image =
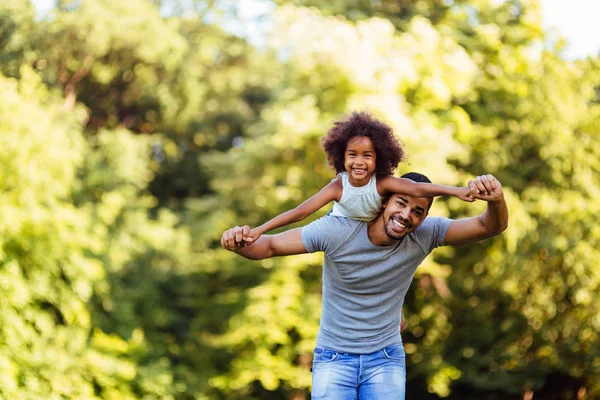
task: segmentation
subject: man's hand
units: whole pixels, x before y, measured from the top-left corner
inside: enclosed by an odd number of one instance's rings
[[[473,198],[491,202],[499,201],[504,199],[503,188],[499,181],[491,174],[479,176],[475,179],[469,181],[468,186],[471,190],[470,193]]]
[[[236,226],[225,231],[222,236],[221,240],[221,244],[224,249],[234,252],[248,259],[257,260],[278,256],[282,256],[299,254],[303,254],[307,252],[303,244],[301,234],[301,228],[298,228],[274,235],[262,235],[253,241],[251,246],[247,244],[250,243],[249,237],[251,230],[249,226],[246,225],[241,227]]]
[[[403,312],[401,318],[400,331],[403,331],[405,328],[407,324],[407,322],[405,318]]]
[[[242,227],[236,226],[225,231],[222,236],[221,240],[221,244],[223,248],[227,250],[234,251],[245,245],[245,240],[248,236],[250,232],[250,226],[246,225]]]
[[[490,174],[486,174],[469,181],[468,185],[472,190],[471,195],[475,198],[487,202],[487,208],[482,214],[474,217],[463,218],[452,221],[448,229],[444,238],[444,244],[447,245],[457,246],[471,243],[498,235],[504,231],[507,227],[509,218],[507,205],[505,200],[502,186],[498,180]]]

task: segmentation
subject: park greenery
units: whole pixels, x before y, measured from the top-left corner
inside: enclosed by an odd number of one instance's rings
[[[564,60],[560,36],[543,30],[538,0],[274,0],[255,24],[265,29],[259,42],[226,28],[246,24],[233,0],[59,0],[43,11],[28,1],[0,1],[0,399],[308,399],[311,357],[320,318],[320,253],[252,262],[220,248],[221,232],[237,224],[254,226],[302,202],[334,177],[319,142],[333,122],[354,110],[366,110],[391,125],[410,155],[397,172],[420,171],[438,183],[461,185],[483,173],[493,173],[504,185],[511,218],[503,235],[471,246],[437,249],[418,270],[403,310],[409,323],[403,334],[407,356],[407,399],[600,399],[600,58]],[[460,217],[479,214],[486,206],[440,197],[429,214]],[[325,208],[304,223],[327,213]]]

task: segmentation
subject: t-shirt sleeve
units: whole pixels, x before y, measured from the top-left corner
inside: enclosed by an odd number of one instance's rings
[[[445,217],[427,217],[423,223],[415,232],[417,241],[426,253],[433,251],[436,248],[444,245],[444,238],[449,227],[453,220]]]
[[[347,225],[350,220],[346,218],[333,216],[325,216],[303,227],[301,233],[302,242],[307,252],[311,253],[319,251],[330,252],[337,248],[344,239],[345,235],[340,234],[348,229]]]

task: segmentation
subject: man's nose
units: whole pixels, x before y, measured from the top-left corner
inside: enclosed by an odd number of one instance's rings
[[[409,211],[405,209],[401,209],[403,210],[400,210],[400,214],[401,218],[405,220],[408,219],[409,213]]]

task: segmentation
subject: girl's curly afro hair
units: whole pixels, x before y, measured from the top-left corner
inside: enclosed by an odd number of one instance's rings
[[[369,114],[365,112],[353,112],[349,117],[340,121],[336,121],[322,141],[323,147],[327,157],[328,162],[335,170],[337,174],[345,171],[344,160],[345,151],[349,140],[353,137],[360,136],[365,136],[370,138],[373,144],[376,154],[376,164],[375,173],[379,176],[387,176],[392,175],[399,163],[405,159],[405,153],[402,145],[394,135],[392,128],[382,122],[375,119]]]

